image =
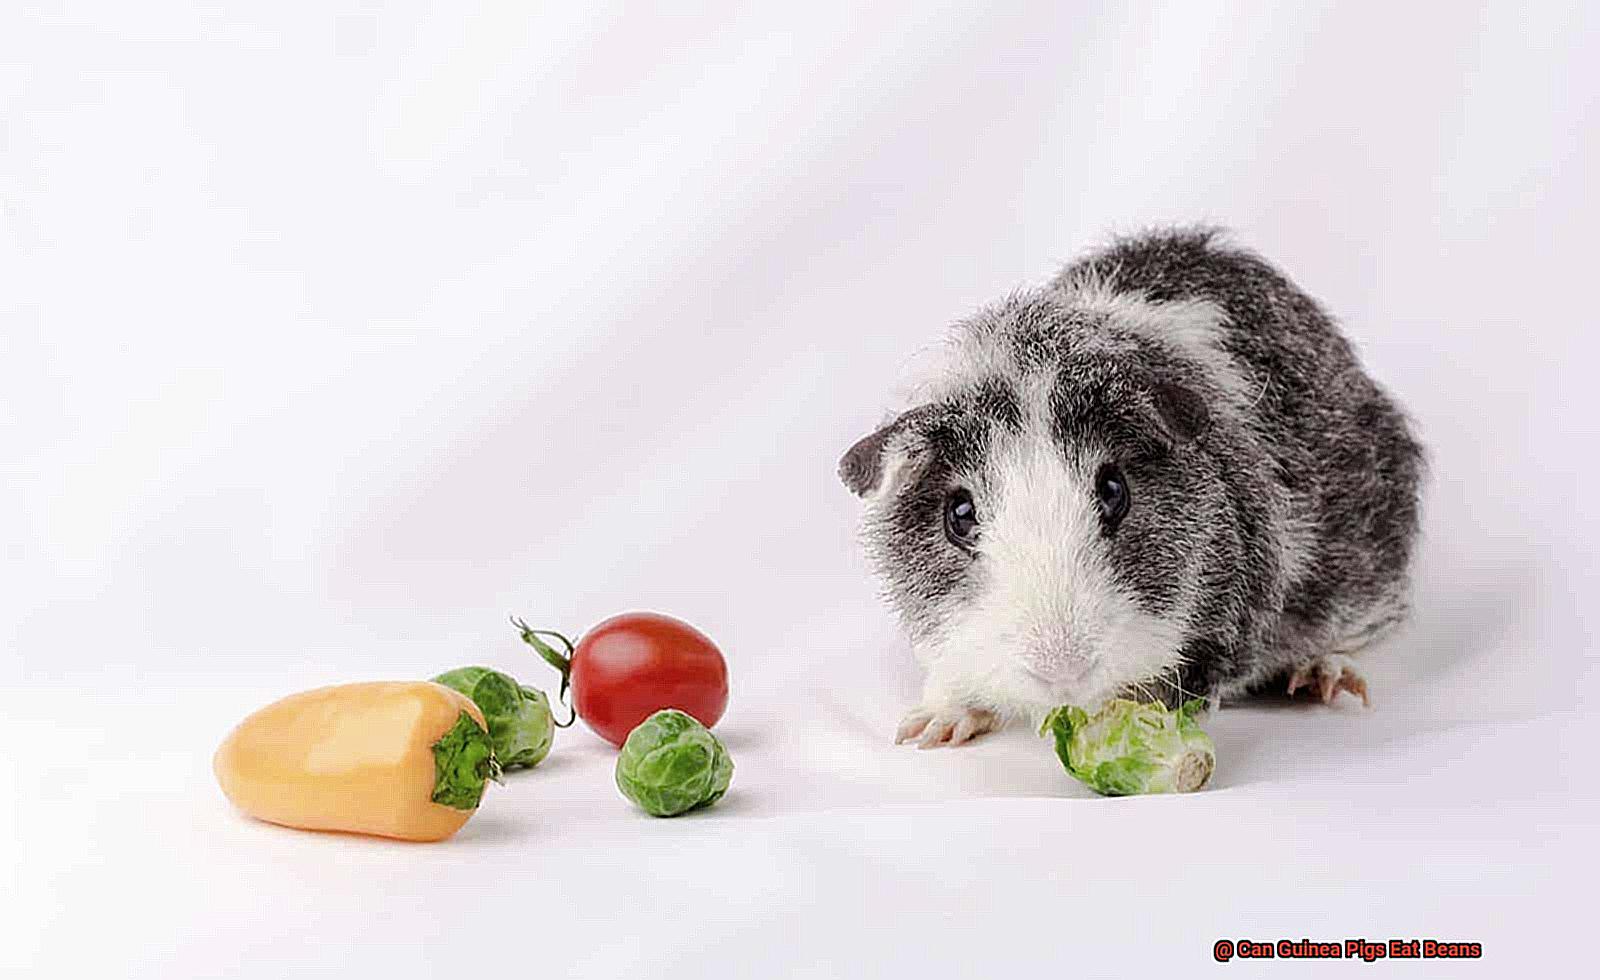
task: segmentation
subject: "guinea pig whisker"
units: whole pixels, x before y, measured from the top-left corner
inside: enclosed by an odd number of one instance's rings
[[[1198,693],[1189,691],[1182,686],[1179,672],[1180,662],[1162,673],[1158,678],[1161,682],[1178,693],[1183,701],[1203,697]],[[1171,679],[1165,677],[1166,672],[1172,675]]]

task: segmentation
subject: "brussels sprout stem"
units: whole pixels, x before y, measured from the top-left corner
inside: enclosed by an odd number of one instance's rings
[[[1214,756],[1198,750],[1189,750],[1174,764],[1172,781],[1174,790],[1180,793],[1186,793],[1198,790],[1209,780],[1214,768]]]
[[[565,722],[555,721],[556,727],[563,728],[571,726],[576,718],[575,706],[569,703],[570,676],[575,645],[567,636],[555,631],[533,629],[513,614],[509,620],[519,630],[521,639],[532,647],[543,659],[560,673],[561,679],[558,700],[569,707],[569,717]],[[540,637],[553,637],[565,647],[565,654],[557,650]]]

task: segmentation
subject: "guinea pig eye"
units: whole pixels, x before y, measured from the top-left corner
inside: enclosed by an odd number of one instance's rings
[[[1126,514],[1130,505],[1130,494],[1126,480],[1121,471],[1113,464],[1105,464],[1100,467],[1096,476],[1095,485],[1096,496],[1102,519],[1108,529],[1114,528]]]
[[[948,539],[959,547],[970,548],[975,542],[977,534],[978,516],[971,493],[964,489],[958,489],[951,492],[946,499],[944,513],[945,532]]]

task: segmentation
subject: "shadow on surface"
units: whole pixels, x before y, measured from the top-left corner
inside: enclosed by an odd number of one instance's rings
[[[1473,552],[1446,540],[1419,555],[1412,619],[1392,636],[1357,657],[1372,690],[1370,709],[1346,693],[1324,706],[1316,696],[1291,696],[1278,687],[1228,702],[1206,727],[1217,745],[1218,767],[1210,789],[1223,789],[1300,776],[1336,775],[1361,762],[1358,757],[1384,746],[1411,742],[1459,727],[1467,717],[1480,722],[1486,714],[1516,710],[1520,699],[1504,697],[1504,663],[1472,673],[1525,633],[1534,616],[1538,582],[1538,555]],[[1539,685],[1538,678],[1525,676],[1518,679]]]

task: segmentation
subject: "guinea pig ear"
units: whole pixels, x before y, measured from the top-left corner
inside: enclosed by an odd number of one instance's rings
[[[885,482],[885,471],[896,464],[896,457],[902,455],[897,446],[898,438],[908,427],[907,423],[917,415],[918,409],[912,409],[859,440],[849,448],[839,461],[838,473],[845,486],[858,496],[866,497],[878,490]]]
[[[1161,421],[1162,425],[1174,446],[1181,446],[1194,440],[1209,426],[1211,418],[1209,409],[1203,398],[1192,389],[1177,383],[1163,381],[1155,385],[1151,393],[1152,401]]]

